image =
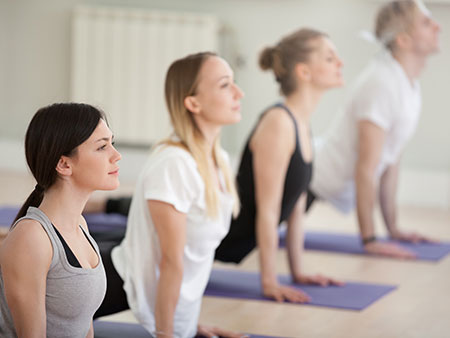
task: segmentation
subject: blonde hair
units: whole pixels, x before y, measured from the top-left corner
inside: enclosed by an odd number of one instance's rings
[[[308,61],[311,53],[314,51],[314,47],[311,43],[312,41],[321,37],[327,37],[326,34],[316,30],[307,28],[303,28],[292,33],[285,37],[274,46],[264,48],[260,54],[259,59],[259,65],[262,70],[266,70],[271,69],[274,73],[276,80],[280,85],[280,90],[283,95],[287,96],[296,90],[297,84],[293,70],[296,64]]]
[[[398,34],[403,32],[407,32],[412,28],[416,11],[419,10],[419,4],[414,0],[395,0],[387,3],[381,7],[377,14],[375,24],[375,35],[380,42],[388,49],[392,52],[396,46],[395,39]]]
[[[184,101],[187,96],[195,95],[198,85],[198,75],[202,66],[209,57],[217,57],[216,53],[206,52],[189,55],[172,63],[167,72],[165,83],[165,95],[166,103],[175,135],[179,138],[179,142],[171,139],[164,140],[159,144],[174,145],[187,150],[193,157],[196,162],[199,172],[205,184],[205,198],[208,216],[215,218],[218,214],[218,208],[219,200],[213,173],[209,170],[208,161],[208,157],[206,141],[191,112],[185,106]],[[233,196],[234,202],[233,215],[237,216],[240,205],[235,183],[229,167],[222,154],[222,149],[220,145],[220,136],[214,142],[212,155],[214,162],[224,175],[226,187],[227,191]]]

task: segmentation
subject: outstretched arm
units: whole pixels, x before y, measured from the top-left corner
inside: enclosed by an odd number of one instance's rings
[[[380,183],[379,196],[380,206],[385,225],[391,237],[395,237],[397,231],[397,213],[396,198],[398,182],[398,171],[399,165],[397,163],[387,167],[380,179]]]
[[[297,302],[308,300],[305,294],[293,288],[282,286],[277,282],[276,259],[279,239],[277,229],[280,216],[284,182],[290,158],[295,148],[295,131],[290,117],[279,108],[274,108],[265,115],[252,138],[250,145],[253,155],[253,165],[255,181],[255,194],[257,210],[256,219],[256,238],[259,251],[261,279],[264,295],[279,301],[287,300]]]
[[[376,181],[376,170],[381,158],[382,151],[385,140],[385,131],[381,128],[373,123],[365,120],[361,120],[358,125],[358,137],[359,141],[358,150],[358,156],[355,171],[355,176],[357,207],[357,214],[360,231],[365,250],[370,253],[401,258],[414,258],[413,253],[396,245],[382,242],[376,241],[375,232],[374,220],[373,216],[378,188]],[[395,192],[391,186],[385,190],[382,194],[390,194]],[[385,201],[384,203],[390,203],[395,199],[394,195],[389,197],[390,202]],[[395,219],[395,214],[389,214],[390,220]],[[392,204],[385,212],[391,212]],[[392,182],[397,181],[391,177]]]
[[[434,241],[434,240],[414,232],[405,232],[400,230],[397,225],[397,210],[396,197],[398,182],[399,162],[388,167],[380,178],[380,187],[379,196],[380,206],[386,228],[390,235],[390,237],[394,239],[416,243],[422,241]]]
[[[156,229],[161,249],[161,259],[159,264],[160,270],[160,274],[157,287],[157,292],[155,310],[156,332],[156,337],[164,337],[173,336],[173,322],[175,310],[178,301],[183,275],[183,253],[186,235],[186,214],[179,212],[170,204],[164,202],[153,200],[148,200],[148,206],[152,219]]]
[[[288,219],[287,223],[288,227],[287,228],[286,245],[290,270],[293,280],[298,283],[307,284],[317,284],[322,286],[326,286],[330,284],[337,285],[342,285],[343,283],[320,274],[312,275],[305,275],[302,266],[302,260],[304,248],[304,231],[303,227],[307,193],[305,192],[299,198],[293,211]]]

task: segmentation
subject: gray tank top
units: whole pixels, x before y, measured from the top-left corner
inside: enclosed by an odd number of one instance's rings
[[[47,216],[39,209],[30,207],[24,217],[18,220],[31,219],[38,221],[47,233],[53,248],[53,256],[47,277],[46,294],[47,337],[61,338],[66,337],[79,337],[85,338],[88,332],[95,312],[101,304],[106,291],[106,277],[98,246],[90,235],[86,234],[96,251],[99,258],[99,263],[94,269],[87,269],[74,267],[69,264],[64,248]],[[6,302],[2,276],[0,270],[0,337],[4,338],[17,337],[12,318]]]

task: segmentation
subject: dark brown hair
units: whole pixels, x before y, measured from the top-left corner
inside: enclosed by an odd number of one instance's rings
[[[35,188],[31,193],[21,208],[15,219],[13,224],[20,218],[24,216],[30,206],[38,207],[42,201],[45,191],[54,184],[58,176],[56,169],[57,164],[61,156],[72,156],[76,154],[77,147],[89,138],[98,125],[101,119],[106,120],[104,113],[92,106],[86,104],[74,103],[57,103],[42,108],[37,111],[33,117],[28,127],[25,138],[25,151],[27,163],[37,183]]]

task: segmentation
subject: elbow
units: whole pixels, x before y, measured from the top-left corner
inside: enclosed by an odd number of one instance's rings
[[[183,262],[183,258],[182,256],[178,257],[171,257],[163,255],[160,261],[160,270],[161,274],[163,274],[167,273],[177,277],[182,277],[184,268]]]
[[[280,211],[278,210],[270,210],[270,209],[266,207],[264,208],[258,208],[259,210],[257,211],[256,218],[256,228],[260,228],[264,226],[268,226],[272,225],[276,228],[278,226],[279,216]]]
[[[357,164],[355,172],[355,180],[357,185],[363,182],[371,182],[374,180],[375,176],[375,169],[373,166],[369,166],[362,164]]]

